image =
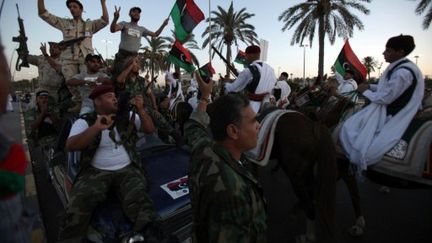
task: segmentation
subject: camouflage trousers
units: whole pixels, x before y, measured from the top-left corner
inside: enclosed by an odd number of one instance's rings
[[[155,110],[150,107],[147,107],[148,113],[152,119],[154,123],[157,128],[159,138],[166,142],[168,141],[168,136],[172,135],[175,140],[174,135],[176,131],[169,121],[165,118],[163,114],[157,114]]]
[[[152,202],[147,193],[147,182],[142,171],[133,165],[129,165],[117,171],[110,171],[100,170],[93,167],[90,167],[80,172],[73,186],[64,224],[59,236],[59,242],[80,242],[86,236],[92,213],[96,206],[102,202],[107,198],[108,191],[113,191],[120,201],[125,215],[134,223],[133,230],[140,233],[148,223],[153,222],[159,219]]]

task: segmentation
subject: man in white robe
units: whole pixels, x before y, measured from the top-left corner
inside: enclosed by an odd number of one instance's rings
[[[249,66],[242,71],[239,75],[236,80],[231,83],[226,83],[225,88],[225,93],[234,92],[240,92],[246,89],[252,108],[257,114],[260,110],[261,104],[269,100],[272,90],[275,86],[277,79],[274,71],[272,67],[260,60],[260,50],[259,46],[252,45],[247,47],[245,51],[246,55],[246,62]]]
[[[346,155],[350,161],[358,166],[361,170],[365,170],[367,166],[378,162],[392,147],[396,145],[416,113],[421,108],[421,104],[424,93],[424,79],[422,74],[418,67],[405,57],[415,48],[414,39],[408,35],[400,35],[389,39],[386,45],[386,49],[383,53],[385,60],[390,63],[382,75],[377,85],[370,85],[365,83],[359,84],[357,91],[363,94],[370,102],[370,104],[347,120],[342,127],[339,136],[340,143]]]

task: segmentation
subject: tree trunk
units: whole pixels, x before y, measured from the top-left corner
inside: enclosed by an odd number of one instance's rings
[[[321,15],[319,18],[319,54],[318,67],[318,71],[317,84],[320,85],[324,74],[324,47],[325,41],[324,43],[325,33],[325,28],[326,28],[325,24],[324,15]]]
[[[229,65],[231,65],[231,45],[233,44],[229,43],[227,45],[226,57],[227,63],[228,61],[227,65]],[[226,76],[227,74],[229,79],[230,76],[230,68],[229,70],[228,66],[226,68]]]

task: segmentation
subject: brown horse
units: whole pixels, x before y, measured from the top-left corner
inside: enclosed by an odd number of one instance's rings
[[[278,161],[277,166],[281,168],[288,177],[295,193],[299,200],[299,205],[305,212],[307,219],[307,227],[306,236],[302,237],[304,242],[314,242],[316,239],[314,227],[314,222],[317,218],[322,230],[324,238],[334,238],[334,230],[335,197],[337,172],[336,163],[336,150],[330,132],[325,126],[313,121],[304,115],[298,112],[290,112],[282,115],[277,122],[276,126],[274,142],[270,158]]]
[[[309,98],[317,102],[308,102],[305,106],[299,107],[298,110],[313,120],[324,125],[329,128],[333,128],[338,125],[342,118],[348,113],[350,109],[354,109],[354,104],[347,98],[339,98],[337,101],[329,102],[331,94],[323,90],[315,93],[309,92],[308,94]],[[348,189],[355,215],[355,224],[348,229],[348,233],[352,236],[359,236],[363,234],[365,229],[365,220],[361,209],[360,202],[359,188],[357,183],[356,174],[351,167],[349,160],[341,153],[337,153],[337,167],[338,175],[337,180],[343,180]]]

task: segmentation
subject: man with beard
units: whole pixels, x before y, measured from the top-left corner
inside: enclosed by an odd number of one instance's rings
[[[141,37],[144,36],[158,37],[168,23],[168,18],[166,19],[156,32],[150,31],[144,27],[137,24],[140,19],[141,9],[138,7],[132,7],[129,12],[130,20],[132,21],[128,22],[123,21],[117,24],[120,14],[121,7],[117,8],[115,5],[114,17],[110,27],[111,33],[114,33],[121,30],[121,38],[119,46],[119,50],[115,57],[113,68],[113,73],[117,74],[121,72],[120,68],[124,65],[124,61],[131,56],[136,56],[141,45]]]
[[[60,126],[60,122],[58,114],[58,111],[53,103],[49,102],[49,92],[40,88],[36,93],[36,106],[26,111],[24,115],[26,127],[26,132],[29,139],[29,143],[35,146],[40,145],[42,146],[51,144],[55,139],[58,133],[58,130]]]
[[[147,181],[141,168],[140,161],[136,147],[136,143],[138,139],[137,133],[138,129],[145,133],[152,133],[155,128],[150,117],[146,112],[142,96],[137,94],[131,101],[136,108],[136,113],[129,116],[117,116],[118,108],[113,85],[100,85],[93,90],[89,97],[94,103],[95,113],[88,114],[75,121],[72,127],[65,147],[70,151],[81,151],[81,155],[78,175],[73,186],[64,225],[60,233],[60,242],[80,242],[84,239],[94,209],[105,200],[109,191],[113,191],[120,201],[126,216],[133,222],[133,232],[142,233],[147,242],[163,242],[164,236],[159,224],[159,218],[147,193]]]
[[[106,0],[101,0],[102,16],[100,19],[92,20],[83,20],[82,15],[84,9],[80,1],[76,0],[67,0],[66,5],[70,12],[73,18],[62,18],[49,13],[45,7],[44,0],[38,0],[38,12],[40,17],[49,24],[62,32],[64,40],[69,42],[69,43],[62,52],[60,56],[62,63],[62,73],[65,79],[68,80],[78,73],[86,70],[84,59],[89,53],[93,53],[92,40],[93,35],[107,25],[109,21],[109,18],[106,6]],[[76,102],[75,106],[70,109],[70,112],[78,112],[81,99],[78,91],[72,87],[68,87],[73,96],[73,100]]]
[[[39,75],[38,82],[39,88],[48,92],[49,96],[56,102],[58,101],[58,97],[57,93],[63,81],[63,77],[61,71],[61,64],[60,57],[61,51],[58,43],[54,42],[49,42],[49,55],[47,52],[46,44],[42,43],[40,49],[43,55],[29,55],[28,58],[29,63],[38,67],[38,71]]]
[[[81,72],[75,75],[70,79],[66,81],[67,86],[77,87],[78,92],[82,98],[82,102],[80,104],[80,109],[79,114],[81,115],[93,112],[94,108],[93,103],[88,97],[91,92],[97,85],[104,84],[111,84],[111,80],[108,75],[100,71],[101,65],[101,58],[99,55],[89,54],[85,57],[86,71]]]
[[[115,80],[115,85],[117,97],[119,96],[120,104],[124,104],[128,106],[128,102],[121,102],[124,100],[128,100],[133,97],[137,95],[143,95],[145,100],[147,100],[146,104],[152,104],[148,106],[146,108],[147,112],[148,111],[157,127],[159,137],[164,141],[169,143],[169,135],[176,141],[177,145],[181,142],[179,133],[173,128],[161,113],[159,113],[155,96],[152,91],[150,87],[151,83],[146,84],[146,80],[139,75],[140,65],[140,61],[138,57],[132,57],[127,63],[123,70],[117,77]],[[122,106],[121,109],[125,109]]]

